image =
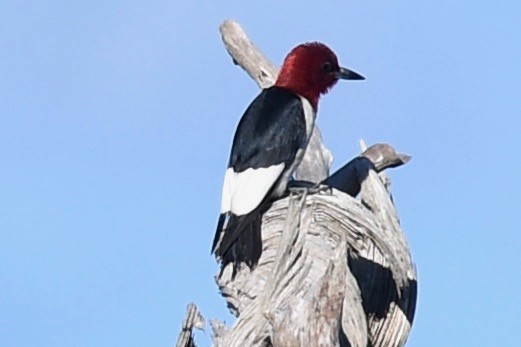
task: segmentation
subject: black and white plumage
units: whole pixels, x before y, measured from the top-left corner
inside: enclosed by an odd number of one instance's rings
[[[262,252],[261,232],[261,223],[262,215],[274,199],[283,195],[294,171],[300,162],[313,130],[316,112],[307,99],[287,89],[275,86],[263,90],[246,110],[238,125],[234,138],[230,158],[224,180],[222,195],[221,211],[212,250],[222,262],[222,268],[232,262],[235,270],[239,263],[245,262],[250,268],[256,265]]]
[[[312,42],[297,46],[287,55],[274,86],[263,90],[247,109],[239,123],[233,142],[231,154],[223,185],[221,211],[212,248],[223,269],[230,263],[234,264],[232,278],[240,264],[245,263],[252,269],[258,262],[262,252],[261,227],[262,215],[269,207],[273,200],[283,195],[294,171],[302,159],[313,130],[318,102],[321,95],[327,93],[340,79],[363,80],[364,77],[353,71],[339,66],[337,57],[332,50],[322,43]]]

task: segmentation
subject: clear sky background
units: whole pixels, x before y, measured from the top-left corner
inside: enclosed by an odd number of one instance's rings
[[[389,143],[414,157],[407,166],[391,171],[395,201],[418,269],[419,293],[416,316],[408,346],[514,346],[520,342],[521,282],[519,210],[521,206],[519,136],[521,132],[521,3],[517,1],[407,1],[381,2],[339,1],[334,2],[304,1],[283,3],[166,1],[3,1],[0,7],[0,346],[173,346],[188,302],[195,302],[206,317],[232,320],[212,278],[219,267],[209,253],[219,210],[221,185],[232,137],[239,117],[258,91],[254,82],[232,63],[221,42],[217,27],[226,18],[238,20],[254,41],[278,66],[291,47],[309,40],[320,40],[334,48],[342,64],[367,76],[365,82],[340,83],[321,102],[318,119],[326,144],[335,156],[334,170],[358,153],[358,140]],[[209,344],[210,329],[195,336],[202,346]]]

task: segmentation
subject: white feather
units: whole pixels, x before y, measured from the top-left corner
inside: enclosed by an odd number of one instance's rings
[[[254,210],[260,204],[274,184],[279,178],[285,167],[284,162],[267,168],[259,168],[255,169],[251,168],[239,173],[234,172],[232,167],[227,169],[225,176],[222,194],[221,213],[233,212],[236,215],[244,215]]]
[[[285,168],[285,164],[281,163],[267,168],[249,169],[239,173],[234,172],[232,168],[228,168],[225,174],[224,182],[222,192],[221,213],[225,213],[232,212],[236,215],[244,215],[254,210],[262,201],[273,186],[279,179]],[[273,195],[276,197],[281,195],[285,192],[288,182],[297,166],[301,161],[310,138],[314,127],[316,116],[315,110],[305,97],[300,96],[303,108],[305,121],[306,141],[302,148],[297,151],[295,159],[290,168],[284,174],[277,187],[274,187]]]
[[[232,194],[230,186],[230,183],[233,179],[233,175],[234,173],[232,168],[227,169],[227,170],[225,174],[224,181],[222,189],[221,212],[221,213],[225,213],[230,212],[231,208],[231,198]]]

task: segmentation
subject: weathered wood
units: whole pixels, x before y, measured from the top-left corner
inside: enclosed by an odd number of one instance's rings
[[[400,268],[401,260],[393,257],[392,246],[393,242],[379,232],[383,228],[375,219],[371,212],[358,201],[340,192],[333,190],[332,195],[318,194],[307,196],[299,219],[304,228],[299,228],[299,237],[295,238],[292,232],[287,232],[286,216],[292,216],[288,211],[289,198],[277,201],[269,212],[265,215],[263,229],[263,241],[265,248],[258,267],[250,273],[247,267],[242,268],[234,282],[229,276],[223,276],[219,281],[220,286],[228,291],[229,304],[233,312],[241,315],[230,333],[235,337],[249,336],[248,340],[239,339],[237,344],[254,345],[270,336],[264,312],[291,311],[291,307],[301,307],[303,302],[311,302],[316,295],[305,295],[319,292],[318,288],[322,288],[325,275],[335,250],[347,246],[353,253],[362,255],[390,269],[397,283],[405,283],[407,270]],[[343,324],[354,322],[358,325],[365,324],[365,316],[354,304],[344,307]],[[288,245],[287,259],[283,267],[276,259],[276,251]],[[297,320],[297,317],[305,317],[302,311],[288,322],[309,327],[309,319]],[[353,339],[358,337],[353,331],[368,334],[362,329],[350,329],[351,336],[346,334],[352,345],[364,346],[365,344],[353,344]],[[362,304],[358,288],[348,294],[355,298],[349,301]],[[288,235],[289,240],[282,240],[283,234]],[[341,286],[335,290],[346,291]],[[289,304],[283,305],[284,300],[289,300]],[[338,264],[347,266],[347,261]],[[225,345],[229,345],[234,341],[228,341]],[[353,315],[360,317],[353,320]],[[409,327],[401,330],[407,332]],[[396,344],[379,344],[391,346]],[[277,276],[271,275],[274,270]]]
[[[223,344],[225,340],[228,335],[229,331],[225,324],[217,319],[213,319],[209,321],[211,326],[213,334],[212,333],[212,338],[214,346],[222,346],[225,344]]]
[[[239,318],[229,329],[221,322],[211,321],[214,346],[364,346],[384,347],[403,346],[408,336],[414,315],[416,299],[416,272],[389,190],[390,181],[382,170],[408,163],[410,156],[399,154],[389,145],[379,144],[363,149],[363,153],[329,177],[331,155],[323,145],[318,128],[307,150],[305,158],[296,175],[297,179],[316,183],[321,181],[323,186],[295,190],[287,197],[274,202],[271,208],[264,214],[262,230],[263,253],[256,268],[252,271],[246,266],[241,267],[232,280],[232,266],[227,267],[216,281],[231,311]],[[277,71],[273,65],[251,42],[237,23],[225,21],[220,28],[226,48],[234,60],[264,89],[274,82]]]
[[[234,63],[244,69],[254,80],[258,84],[260,88],[267,88],[274,84],[279,71],[272,62],[254,45],[240,25],[233,21],[227,20],[222,23],[220,27],[221,36],[226,49],[232,58]],[[297,179],[318,183],[326,178],[329,174],[329,168],[333,159],[329,150],[324,146],[319,128],[315,125],[310,141],[303,158],[295,173]]]
[[[220,25],[220,30],[223,42],[234,63],[244,69],[259,86],[261,88],[267,88],[274,84],[278,73],[278,69],[252,42],[248,37],[245,32],[239,24],[233,21],[227,20]]]
[[[194,341],[192,331],[194,327],[200,330],[204,330],[205,325],[205,321],[203,317],[197,308],[195,304],[190,303],[187,308],[186,314],[182,324],[182,328],[177,341],[176,347],[195,347],[196,345]]]

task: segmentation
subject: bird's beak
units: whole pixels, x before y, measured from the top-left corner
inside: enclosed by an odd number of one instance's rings
[[[339,79],[354,80],[365,80],[365,77],[353,71],[343,67],[340,67],[339,71],[336,74],[336,75]]]

